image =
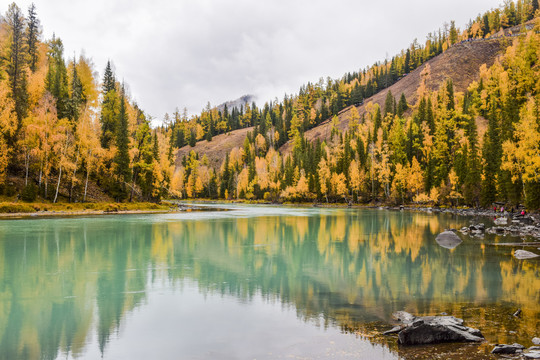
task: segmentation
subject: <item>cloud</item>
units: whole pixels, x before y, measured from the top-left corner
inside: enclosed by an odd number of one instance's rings
[[[256,1],[252,0],[153,1],[133,0],[110,1],[34,0],[47,39],[55,32],[64,41],[67,57],[84,48],[87,55],[93,58],[97,70],[102,74],[107,60],[111,59],[116,66],[117,76],[130,84],[132,94],[143,110],[160,119],[165,112],[172,112],[177,107],[187,107],[190,113],[198,113],[209,101],[213,106],[248,93],[256,95],[262,103],[284,95],[297,92],[300,86],[308,81],[317,82],[320,77],[341,77],[345,72],[356,71],[394,54],[406,47],[416,38],[422,44],[427,34],[453,19],[460,27],[479,13],[498,5],[498,1],[490,0],[445,2],[421,0],[354,1],[350,0],[321,1],[295,0]],[[18,2],[21,8],[26,9],[31,0]]]

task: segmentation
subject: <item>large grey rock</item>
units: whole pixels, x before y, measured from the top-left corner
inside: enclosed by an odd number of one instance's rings
[[[447,342],[480,342],[485,339],[479,330],[463,326],[463,320],[450,316],[428,316],[415,318],[413,322],[408,324],[398,335],[398,343],[404,345],[414,345],[431,344]]]
[[[532,343],[536,345],[540,345],[540,339],[539,337],[535,337],[532,339]]]
[[[514,253],[514,257],[521,260],[535,258],[540,256],[534,253],[524,250],[516,250]]]
[[[462,243],[462,241],[454,232],[450,231],[444,231],[437,236],[435,240],[440,246],[448,249],[452,249],[456,247]]]
[[[497,344],[494,348],[491,353],[496,354],[514,354],[518,352],[522,352],[525,347],[519,344],[515,343],[511,345],[503,344]]]
[[[530,352],[523,353],[523,356],[527,359],[540,359],[540,351],[534,350],[532,351],[528,351]]]
[[[495,225],[506,225],[508,223],[508,219],[505,217],[500,217],[494,220]]]

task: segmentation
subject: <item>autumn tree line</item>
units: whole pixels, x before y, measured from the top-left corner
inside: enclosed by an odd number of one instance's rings
[[[66,61],[62,41],[58,36],[44,42],[41,38],[41,29],[35,6],[31,4],[26,15],[14,2],[0,21],[0,195],[13,196],[17,191],[24,200],[33,201],[38,197],[56,202],[61,197],[70,201],[88,201],[89,192],[105,194],[118,201],[129,200],[157,200],[168,193],[169,183],[173,169],[171,159],[167,155],[167,134],[161,129],[152,130],[146,115],[130,98],[126,85],[116,79],[112,64],[108,62],[100,82],[91,59],[83,55]],[[23,188],[18,190],[14,181],[23,178]]]

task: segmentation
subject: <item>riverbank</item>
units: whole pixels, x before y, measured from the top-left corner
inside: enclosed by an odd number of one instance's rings
[[[428,213],[440,213],[477,218],[477,220],[471,220],[471,229],[461,229],[461,233],[477,236],[482,236],[484,231],[501,235],[528,236],[540,240],[540,214],[535,213],[524,216],[520,216],[516,213],[501,212],[487,209],[461,208],[447,208],[416,206],[390,206],[366,204],[328,203],[274,203],[262,201],[239,200],[219,201],[207,199],[199,199],[194,203],[188,203],[184,201],[166,200],[160,203],[139,202],[129,203],[37,203],[11,202],[0,202],[0,219],[11,219],[40,217],[75,216],[86,216],[116,214],[145,214],[187,211],[209,210],[206,206],[198,207],[197,202],[208,204],[237,204],[291,206],[308,206],[326,208],[343,208],[376,209],[392,211],[414,211]],[[497,226],[479,231],[474,225],[481,222],[480,218],[506,220],[501,224],[495,225],[510,225],[508,226]]]
[[[28,218],[37,217],[72,216],[102,215],[109,214],[124,214],[147,213],[160,213],[174,211],[178,211],[177,206],[170,204],[142,202],[130,203],[34,203],[12,202],[0,202],[0,219]]]

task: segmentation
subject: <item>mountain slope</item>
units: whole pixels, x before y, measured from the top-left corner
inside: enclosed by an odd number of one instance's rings
[[[417,90],[420,84],[422,71],[429,65],[431,74],[427,86],[432,90],[437,89],[446,79],[451,78],[456,92],[464,92],[471,82],[478,79],[480,66],[485,64],[489,67],[494,63],[504,46],[502,40],[476,40],[457,44],[443,53],[430,60],[416,69],[399,81],[369,98],[364,100],[363,104],[357,107],[360,117],[366,113],[366,105],[371,102],[376,103],[383,107],[388,91],[392,92],[397,101],[403,92],[410,106],[416,104],[417,98]],[[305,136],[309,141],[325,140],[331,132],[331,118],[316,127],[305,132]],[[349,106],[339,113],[339,121],[338,128],[341,132],[347,129],[349,122],[349,113],[353,106]],[[290,140],[279,149],[283,153],[289,153],[292,147]]]
[[[363,104],[357,107],[360,116],[365,113],[365,106],[370,102],[377,103],[382,106],[389,90],[398,99],[402,92],[405,96],[409,105],[414,105],[417,100],[416,92],[420,84],[422,72],[428,63],[430,67],[430,78],[427,84],[430,89],[437,89],[446,79],[451,78],[456,92],[463,92],[470,83],[478,78],[481,65],[486,64],[488,67],[492,65],[505,46],[504,40],[496,39],[492,40],[475,40],[456,44],[446,51],[430,60],[416,69],[396,83],[365,100]],[[219,168],[226,154],[234,148],[243,146],[246,134],[254,128],[246,128],[233,131],[227,134],[215,136],[211,142],[203,141],[198,142],[195,147],[185,146],[177,152],[176,166],[180,166],[182,157],[192,150],[202,155],[206,154],[210,161],[210,165]],[[331,122],[329,118],[316,127],[305,132],[306,138],[311,141],[318,139],[323,140],[329,136],[331,129]],[[348,127],[350,106],[340,112],[338,128],[342,131]],[[290,152],[291,141],[281,146],[280,151],[285,154]]]
[[[199,154],[202,159],[203,154],[208,157],[210,166],[216,169],[219,169],[227,153],[229,153],[235,147],[242,147],[248,132],[253,130],[253,127],[249,127],[232,131],[226,134],[222,134],[214,136],[211,142],[205,140],[197,142],[196,146],[192,147],[188,145],[179,149],[176,155],[176,167],[180,166],[184,156],[188,155],[192,150]]]

